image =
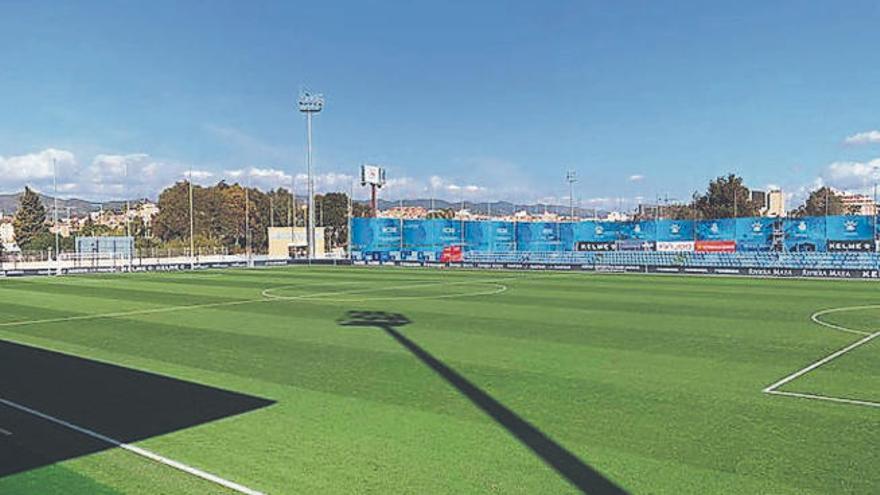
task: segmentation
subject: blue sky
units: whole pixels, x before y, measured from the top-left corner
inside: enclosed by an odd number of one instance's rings
[[[52,157],[59,163],[62,194],[99,199],[124,196],[128,192],[152,196],[193,167],[200,181],[248,180],[263,187],[284,183],[305,171],[305,125],[295,106],[296,92],[305,87],[324,93],[328,105],[315,122],[316,165],[321,189],[348,189],[362,162],[385,165],[391,182],[382,195],[389,198],[437,195],[444,198],[540,200],[567,197],[566,168],[579,173],[576,195],[582,204],[612,207],[662,195],[683,199],[717,175],[735,171],[755,189],[777,184],[797,196],[820,183],[853,190],[872,182],[880,161],[880,121],[880,52],[877,47],[880,6],[877,2],[557,2],[311,2],[307,4],[215,1],[71,2],[1,1],[0,20],[0,191],[16,190],[26,183],[49,188]],[[126,163],[130,180],[123,186]]]

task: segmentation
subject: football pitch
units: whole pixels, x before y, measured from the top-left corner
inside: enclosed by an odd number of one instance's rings
[[[348,267],[288,267],[284,268],[7,279],[0,281],[0,494],[231,493],[732,493],[737,494],[880,493],[880,333],[880,285],[864,282]]]

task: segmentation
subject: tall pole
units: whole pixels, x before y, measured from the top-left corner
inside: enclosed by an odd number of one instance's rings
[[[249,224],[249,197],[250,179],[249,177],[247,186],[245,188],[245,242],[246,258],[248,265],[250,265],[251,255],[250,231]]]
[[[188,182],[189,184],[189,206],[190,228],[190,259],[191,269],[195,269],[195,260],[194,237],[194,212],[193,203],[194,205],[193,196],[193,173],[192,168],[190,165]]]
[[[55,230],[55,257],[57,274],[61,275],[60,248],[60,244],[58,222],[58,200],[57,177],[57,164],[56,159],[53,158],[53,205],[54,203],[53,212],[53,226]]]
[[[125,221],[127,242],[131,240],[130,215],[130,203],[128,187],[128,164],[127,160],[124,164],[124,180],[123,189],[126,199]],[[131,271],[132,265],[132,251],[134,247],[132,242],[128,249],[128,262],[127,267],[128,271]]]
[[[876,175],[879,167],[875,165],[871,168],[873,168],[873,178],[874,180],[873,187],[872,206],[870,210],[872,215],[873,222],[873,237],[875,241],[874,250],[877,251],[877,213],[877,179]]]
[[[737,205],[738,207],[737,200],[737,191],[735,185],[734,186],[734,199],[733,197],[734,202],[733,217],[737,219]]]
[[[825,186],[825,199],[824,203],[825,217],[827,217],[829,212],[829,190],[828,186]],[[827,223],[827,218],[826,220],[826,225]]]
[[[573,220],[574,218],[574,211],[573,190],[573,186],[577,179],[575,170],[569,170],[566,175],[566,179],[569,184],[569,193],[570,219]]]
[[[307,228],[308,248],[309,259],[315,258],[315,222],[314,185],[312,155],[312,114],[319,112],[323,109],[324,99],[322,95],[318,94],[314,95],[307,92],[303,92],[298,101],[299,110],[306,114],[307,128],[307,161],[308,183],[308,224]]]
[[[288,199],[288,211],[287,220],[288,226],[293,226],[293,189],[292,184],[293,178],[291,178],[291,183],[290,196]]]
[[[308,242],[308,251],[310,259],[315,257],[315,219],[314,184],[312,168],[312,113],[307,111],[307,162],[308,184],[308,226],[307,230]]]
[[[350,187],[350,193],[348,199],[347,222],[346,246],[348,258],[351,258],[351,250],[352,228],[353,206],[353,199],[354,183],[352,183]]]

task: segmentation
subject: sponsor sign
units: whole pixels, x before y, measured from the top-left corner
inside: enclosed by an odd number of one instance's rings
[[[694,251],[695,247],[695,243],[692,241],[661,241],[656,243],[656,250],[666,252],[690,252]]]
[[[623,240],[617,242],[617,249],[624,251],[654,251],[654,241],[636,240]]]
[[[614,242],[608,241],[579,241],[576,245],[577,251],[615,251],[618,245]]]
[[[833,252],[871,252],[875,251],[875,242],[871,240],[827,240],[827,250]]]
[[[461,246],[445,246],[441,253],[440,262],[450,263],[448,262],[458,263],[462,262],[463,254]]]
[[[384,185],[386,180],[385,177],[385,170],[380,167],[371,165],[362,165],[361,170],[361,181],[362,185],[372,184],[380,187]]]
[[[723,241],[695,241],[694,248],[695,252],[714,253],[733,253],[736,249],[736,241]]]

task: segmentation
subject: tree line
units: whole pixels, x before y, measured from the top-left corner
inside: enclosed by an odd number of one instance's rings
[[[268,227],[306,226],[308,212],[306,202],[294,197],[288,189],[279,188],[267,192],[221,181],[212,186],[193,185],[193,217],[194,243],[197,248],[225,248],[233,252],[243,252],[249,244],[254,251],[264,251],[268,246]],[[128,226],[138,248],[188,248],[190,237],[189,182],[180,181],[162,191],[158,199],[159,212],[148,225],[140,218],[132,218]],[[753,202],[742,178],[733,173],[710,180],[705,192],[695,192],[689,204],[672,204],[663,206],[658,216],[671,219],[702,219],[758,216],[763,206]],[[55,237],[50,233],[46,209],[37,193],[26,187],[20,198],[13,224],[17,243],[22,250],[32,251],[54,249]],[[325,246],[343,246],[347,243],[349,198],[346,193],[332,192],[315,196],[316,225],[325,227]],[[802,205],[788,213],[795,217],[850,214],[856,212],[846,208],[838,192],[825,186],[812,190]],[[123,235],[127,232],[124,226],[116,228],[98,224],[88,217],[77,236]],[[355,202],[352,206],[354,217],[371,216],[369,205]],[[450,208],[429,213],[432,218],[452,218],[455,214]],[[61,251],[74,250],[74,237],[60,238]],[[655,218],[659,213],[647,214],[636,214],[636,220]]]
[[[288,189],[280,188],[264,192],[259,189],[221,181],[212,186],[193,185],[193,236],[196,247],[224,247],[236,252],[244,251],[249,244],[253,250],[262,251],[268,247],[268,227],[304,227],[307,222],[308,208],[302,198],[295,198]],[[152,220],[153,237],[166,244],[188,245],[190,237],[189,182],[181,181],[161,192],[158,201],[159,212]],[[316,226],[325,227],[325,245],[330,246],[345,246],[348,238],[348,219],[349,197],[346,193],[332,192],[315,196]],[[366,207],[356,203],[352,205],[355,216],[364,214]]]
[[[743,178],[732,174],[711,179],[705,192],[694,191],[690,202],[658,206],[659,212],[651,214],[637,213],[636,219],[641,220],[648,219],[658,215],[666,218],[678,220],[746,217],[759,216],[764,205],[752,201],[750,191],[744,184]],[[792,217],[855,214],[858,208],[847,209],[843,202],[840,193],[825,185],[810,192],[804,203],[787,213]]]
[[[266,192],[222,181],[212,186],[193,185],[193,239],[196,248],[225,248],[232,252],[242,252],[250,245],[254,251],[265,251],[268,246],[268,227],[306,226],[308,209],[302,198],[295,198],[288,189],[280,188]],[[157,204],[159,211],[148,224],[139,217],[129,219],[128,228],[138,248],[189,248],[190,237],[189,182],[181,181],[161,191]],[[22,250],[31,251],[54,249],[55,237],[50,231],[46,209],[37,193],[27,187],[20,198],[13,224],[17,243]],[[316,225],[325,228],[325,246],[343,246],[347,243],[349,198],[346,193],[332,192],[315,196]],[[126,235],[126,225],[114,228],[96,223],[89,216],[76,236]],[[352,206],[354,216],[368,216],[369,207],[355,202]],[[74,250],[74,237],[61,237],[61,251]]]

